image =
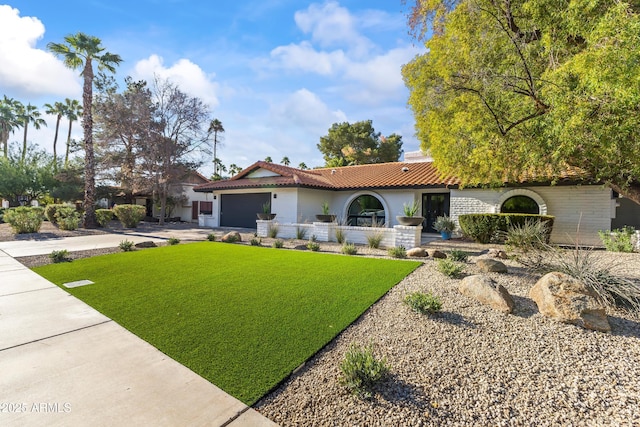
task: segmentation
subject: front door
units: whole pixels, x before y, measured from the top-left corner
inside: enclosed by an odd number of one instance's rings
[[[423,226],[423,232],[432,233],[436,233],[436,229],[433,229],[433,224],[438,216],[449,216],[450,208],[450,193],[424,193],[422,196],[422,215],[425,219]]]

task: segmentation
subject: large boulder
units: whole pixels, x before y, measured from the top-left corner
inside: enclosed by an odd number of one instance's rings
[[[480,270],[484,272],[488,272],[507,273],[507,268],[505,264],[497,260],[488,258],[484,258],[482,259],[478,259],[476,263]]]
[[[447,255],[443,252],[439,250],[435,249],[430,249],[426,251],[430,257],[437,259],[446,259],[447,257]]]
[[[504,313],[512,313],[515,306],[513,299],[506,289],[502,285],[498,284],[490,278],[482,275],[474,275],[466,277],[459,282],[459,291],[464,295],[476,299],[481,303]]]
[[[241,242],[242,240],[240,233],[236,231],[232,231],[225,234],[221,239],[222,242]]]
[[[428,256],[427,252],[424,248],[418,247],[414,247],[414,248],[407,250],[406,254],[410,257],[426,257]]]
[[[604,307],[597,301],[595,293],[581,281],[561,272],[551,272],[540,278],[530,291],[529,296],[535,301],[541,314],[561,322],[577,325],[587,329],[605,332],[610,332],[611,328]]]

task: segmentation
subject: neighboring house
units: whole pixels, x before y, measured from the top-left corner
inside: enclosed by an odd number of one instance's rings
[[[262,212],[262,207],[267,201],[279,224],[315,222],[315,215],[321,213],[321,206],[324,201],[329,202],[331,212],[348,225],[370,225],[373,221],[390,227],[398,224],[395,217],[402,214],[403,204],[419,201],[424,218],[423,232],[434,232],[432,225],[437,216],[448,215],[455,219],[460,215],[470,213],[524,212],[556,216],[551,240],[556,243],[573,244],[577,236],[579,243],[587,245],[601,245],[597,230],[609,230],[616,215],[616,202],[613,191],[607,187],[567,176],[553,185],[543,182],[522,182],[495,189],[459,187],[459,180],[454,177],[441,178],[433,163],[413,153],[407,153],[405,162],[400,162],[305,170],[259,161],[242,171],[231,179],[206,183],[193,188],[196,193],[209,193],[212,197],[212,212],[206,224],[211,226],[256,228],[256,213]]]

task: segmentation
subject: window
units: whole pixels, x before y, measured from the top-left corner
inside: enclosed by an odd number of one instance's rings
[[[213,206],[213,202],[207,202],[203,201],[201,202],[200,203],[200,212],[201,214],[210,215],[212,214]]]
[[[370,195],[361,195],[352,201],[348,210],[348,225],[357,226],[364,226],[381,225],[386,222],[385,211],[383,206],[380,200],[374,196]]]
[[[509,198],[504,201],[500,209],[500,212],[505,213],[512,213],[535,214],[540,214],[540,208],[537,202],[530,197],[521,195],[517,195]]]

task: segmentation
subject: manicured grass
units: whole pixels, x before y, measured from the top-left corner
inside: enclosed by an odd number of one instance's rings
[[[420,264],[416,262],[354,257],[209,242],[204,242],[108,255],[41,267],[33,270],[57,284],[84,279],[93,280],[95,284],[79,288],[65,289],[184,365],[249,405],[253,404],[297,367],[331,340],[384,294]]]

